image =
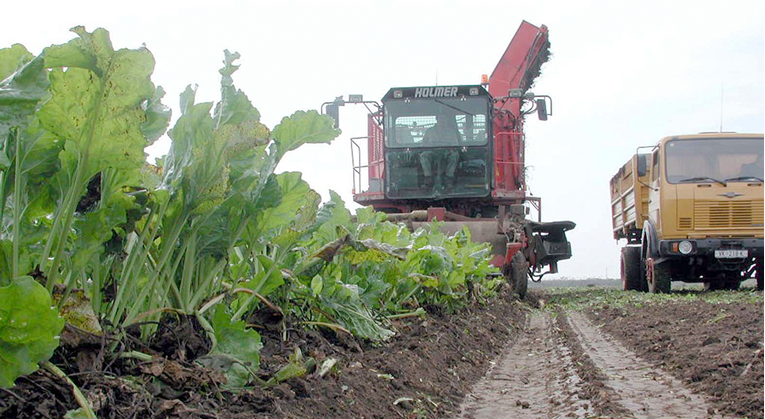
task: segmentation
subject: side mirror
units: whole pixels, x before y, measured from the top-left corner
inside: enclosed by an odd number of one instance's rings
[[[638,168],[637,166],[638,173],[638,177],[642,177],[646,175],[647,173],[647,155],[643,154],[639,154],[638,157]]]
[[[546,102],[545,98],[540,98],[536,100],[538,117],[540,121],[545,121],[549,118],[548,117]]]
[[[325,109],[326,109],[326,114],[334,119],[334,128],[339,128],[339,106],[336,104],[328,104]]]

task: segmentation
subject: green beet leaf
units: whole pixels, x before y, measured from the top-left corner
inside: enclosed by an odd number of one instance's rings
[[[22,44],[15,44],[8,48],[4,48],[0,49],[0,81],[5,79],[16,71],[26,63],[32,60],[33,56]]]
[[[320,197],[306,182],[301,179],[301,172],[286,172],[275,176],[276,180],[281,191],[281,200],[274,207],[265,209],[257,216],[253,232],[253,237],[258,237],[262,241],[267,240],[284,248],[290,247],[314,222]]]
[[[144,163],[144,147],[149,145],[140,128],[148,120],[143,106],[154,98],[155,90],[150,78],[154,68],[154,58],[146,48],[113,50],[107,30],[99,29],[90,34],[81,27],[77,27],[72,30],[80,36],[66,44],[47,48],[44,53],[47,67],[53,68],[50,73],[52,96],[40,110],[38,114],[44,127],[67,142],[61,156],[63,168],[73,170],[78,165],[82,165],[83,179],[89,179],[98,172],[108,167],[138,171]]]
[[[340,130],[334,128],[334,121],[331,117],[318,114],[315,110],[309,111],[298,111],[289,117],[283,118],[280,124],[275,127],[272,134],[278,145],[278,155],[279,159],[286,153],[308,143],[329,143],[335,138],[340,135]]]
[[[38,104],[46,96],[49,83],[44,67],[44,60],[39,57],[35,58],[16,69],[16,66],[25,62],[26,56],[10,53],[2,54],[4,50],[0,50],[0,72],[4,72],[2,67],[14,67],[8,78],[0,77],[0,170],[5,170],[9,168],[14,157],[13,149],[19,142],[22,148],[20,155],[25,153],[32,147],[16,138],[11,138],[10,134],[14,129],[15,137],[24,137],[22,133],[31,122]]]
[[[246,329],[245,321],[231,321],[231,317],[222,306],[217,306],[211,324],[214,330],[217,343],[211,352],[199,361],[204,364],[222,369],[227,379],[227,386],[234,388],[242,387],[246,385],[260,366],[260,350],[262,346],[260,335],[252,329]]]
[[[25,276],[14,279],[10,285],[0,288],[0,387],[12,387],[17,377],[37,371],[39,363],[49,359],[59,344],[59,334],[65,324],[52,304],[50,296],[46,289],[30,277]]]

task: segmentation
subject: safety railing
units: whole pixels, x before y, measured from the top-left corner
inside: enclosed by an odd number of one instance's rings
[[[352,166],[353,188],[351,193],[356,194],[358,189],[359,192],[363,192],[362,175],[362,169],[369,169],[369,164],[362,164],[361,152],[361,148],[357,141],[358,140],[369,140],[368,136],[363,137],[354,137],[350,139]]]

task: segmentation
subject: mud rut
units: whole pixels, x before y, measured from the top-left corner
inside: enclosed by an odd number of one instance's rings
[[[529,317],[523,335],[498,358],[484,377],[474,387],[461,407],[460,419],[531,418],[589,418],[598,416],[589,400],[579,399],[586,385],[577,373],[572,360],[572,351],[549,313],[536,309]],[[635,354],[605,334],[581,313],[570,312],[566,318],[584,352],[601,373],[607,393],[602,395],[611,399],[627,412],[624,417],[643,418],[703,418],[720,417],[707,413],[712,411],[702,396],[690,392],[682,383],[638,358]]]

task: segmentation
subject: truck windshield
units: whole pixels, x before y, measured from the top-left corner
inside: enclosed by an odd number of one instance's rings
[[[424,99],[388,101],[385,106],[385,131],[387,147],[394,148],[442,147],[459,146],[478,146],[485,145],[488,140],[487,116],[488,112],[488,101],[486,97],[463,98],[435,99]]]
[[[667,142],[665,147],[666,165],[666,178],[669,183],[712,183],[743,182],[763,179],[763,138],[710,138],[708,139],[680,139]]]

